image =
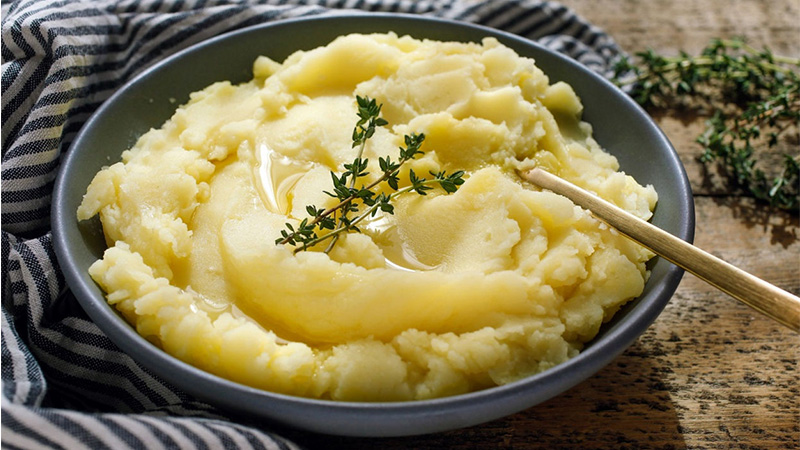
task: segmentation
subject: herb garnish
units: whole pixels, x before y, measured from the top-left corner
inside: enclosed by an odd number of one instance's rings
[[[780,208],[795,211],[800,208],[798,189],[800,182],[800,154],[784,154],[782,170],[771,180],[757,164],[755,153],[759,145],[775,147],[792,132],[796,141],[800,121],[800,59],[785,57],[773,54],[769,49],[757,50],[740,39],[728,40],[715,39],[696,57],[683,52],[677,57],[661,56],[650,50],[636,54],[637,62],[625,58],[615,66],[615,80],[619,86],[628,86],[634,99],[647,109],[670,108],[688,109],[709,116],[705,130],[696,140],[705,148],[699,159],[706,164],[717,161],[736,185],[757,199],[764,200]],[[796,147],[798,142],[788,143]]]
[[[356,187],[358,179],[368,175],[367,169],[369,160],[363,157],[366,142],[374,133],[377,127],[384,126],[389,123],[380,117],[381,106],[373,98],[357,96],[358,113],[359,119],[353,131],[353,148],[358,147],[357,155],[351,164],[344,164],[345,171],[340,175],[331,172],[333,187],[332,192],[324,191],[328,195],[339,200],[338,204],[327,209],[320,208],[314,205],[307,205],[306,210],[310,217],[302,220],[296,229],[289,223],[285,224],[286,228],[281,231],[281,237],[274,242],[279,245],[288,244],[297,246],[293,252],[303,251],[323,241],[331,239],[324,252],[330,252],[342,232],[362,232],[356,225],[368,217],[374,217],[379,210],[388,214],[394,214],[394,207],[391,202],[398,196],[408,192],[415,192],[420,195],[427,195],[427,191],[433,189],[432,185],[437,184],[447,193],[454,193],[463,182],[464,171],[458,171],[448,174],[444,171],[436,173],[430,172],[433,178],[419,178],[413,169],[409,169],[409,185],[400,188],[399,172],[402,165],[424,153],[420,149],[425,138],[423,133],[404,136],[405,148],[400,147],[399,159],[393,162],[390,156],[378,158],[381,176],[370,184]],[[386,194],[384,186],[388,186],[392,192]]]

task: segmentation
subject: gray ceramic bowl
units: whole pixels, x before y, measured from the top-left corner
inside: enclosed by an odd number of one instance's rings
[[[691,191],[682,164],[667,139],[642,109],[604,79],[571,60],[524,39],[495,30],[472,25],[415,16],[378,14],[314,18],[277,22],[224,35],[183,51],[150,68],[115,94],[86,123],[65,158],[55,189],[52,216],[57,256],[72,291],[93,320],[123,350],[147,368],[182,389],[214,405],[252,417],[317,432],[356,436],[393,436],[429,433],[474,425],[517,412],[547,400],[588,378],[622,352],[654,321],[676,289],[683,272],[661,258],[650,262],[652,274],[641,297],[625,306],[579,356],[555,368],[511,384],[459,396],[423,401],[388,403],[339,402],[298,398],[254,389],[214,376],[173,358],[138,335],[105,301],[103,293],[87,274],[88,267],[101,256],[106,246],[98,220],[78,224],[75,213],[90,180],[103,166],[119,159],[122,151],[131,146],[142,133],[161,124],[172,115],[177,103],[187,102],[189,94],[219,80],[248,81],[252,61],[261,53],[279,61],[298,49],[308,49],[326,44],[338,35],[354,32],[392,32],[440,40],[477,41],[486,36],[493,36],[522,55],[532,57],[552,79],[569,82],[585,103],[585,119],[593,124],[598,142],[619,159],[622,168],[642,183],[655,185],[660,198],[652,223],[687,241],[693,240],[694,214]]]

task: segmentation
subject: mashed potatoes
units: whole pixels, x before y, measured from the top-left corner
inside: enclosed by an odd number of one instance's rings
[[[148,131],[117,163],[101,171],[92,182],[77,214],[81,221],[99,214],[110,249],[89,270],[112,304],[146,337],[173,355],[200,368],[238,382],[282,393],[339,400],[392,401],[448,396],[510,382],[555,366],[576,355],[620,306],[641,293],[647,274],[644,263],[653,255],[608,228],[563,197],[523,184],[514,171],[540,166],[594,192],[642,218],[649,218],[657,193],[618,171],[618,163],[592,140],[590,126],[580,121],[582,105],[569,85],[550,82],[531,59],[522,58],[493,39],[471,44],[432,42],[389,34],[343,36],[325,47],[293,54],[282,65],[263,56],[254,62],[254,80],[237,86],[222,81],[196,93],[159,129]],[[378,157],[390,155],[396,159],[404,134],[425,133],[424,155],[402,167],[401,185],[408,185],[408,168],[418,173],[466,170],[466,181],[454,195],[436,189],[426,196],[407,195],[397,198],[395,215],[379,216],[362,226],[363,234],[346,234],[328,255],[318,249],[294,254],[290,246],[274,244],[286,222],[297,223],[307,216],[305,205],[332,206],[330,174],[355,158],[351,135],[356,119],[356,95],[377,98],[390,125],[378,129],[365,148],[371,179],[378,177]]]

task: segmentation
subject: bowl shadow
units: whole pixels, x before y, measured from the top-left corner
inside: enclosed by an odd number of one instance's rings
[[[351,450],[381,448],[386,450],[447,448],[452,449],[483,448],[512,449],[551,449],[606,448],[613,443],[613,449],[681,449],[687,447],[682,435],[678,411],[669,394],[668,375],[669,369],[654,358],[659,349],[651,343],[654,337],[645,335],[618,358],[595,375],[567,391],[545,402],[513,415],[461,430],[401,438],[358,438],[334,436],[281,429],[280,434],[309,449],[346,449]]]

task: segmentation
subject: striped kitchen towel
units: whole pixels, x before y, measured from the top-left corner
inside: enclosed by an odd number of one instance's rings
[[[610,75],[613,60],[622,53],[612,39],[558,3],[532,0],[500,1],[452,0],[21,0],[2,4],[2,448],[122,449],[127,448],[296,448],[295,444],[273,432],[229,419],[223,413],[164,382],[120,351],[89,319],[67,287],[55,258],[50,230],[50,200],[60,161],[84,122],[119,87],[146,68],[173,53],[208,38],[248,26],[300,16],[341,13],[343,9],[415,13],[472,22],[519,34],[566,53],[600,73]]]

